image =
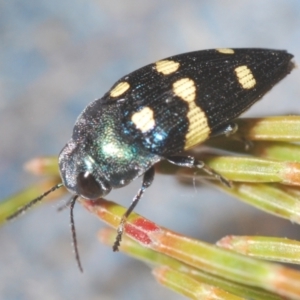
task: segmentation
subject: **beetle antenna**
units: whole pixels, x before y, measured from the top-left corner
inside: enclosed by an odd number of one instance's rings
[[[72,238],[73,246],[74,247],[75,257],[79,269],[83,274],[83,269],[81,263],[78,249],[78,245],[77,241],[75,225],[73,212],[76,201],[77,200],[79,196],[77,195],[75,195],[72,199],[70,203],[70,221]]]
[[[32,200],[28,203],[22,207],[17,210],[16,212],[6,218],[6,220],[11,220],[17,217],[21,214],[25,212],[33,206],[39,202],[45,197],[49,194],[62,187],[63,185],[63,183],[60,183],[54,186],[49,190],[44,193],[38,197]]]

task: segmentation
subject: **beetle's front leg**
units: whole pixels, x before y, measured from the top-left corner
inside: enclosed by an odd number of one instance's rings
[[[145,172],[143,179],[142,186],[132,201],[131,204],[123,215],[121,219],[120,223],[117,229],[117,236],[115,242],[113,246],[113,251],[118,251],[121,241],[124,230],[124,227],[126,223],[127,219],[136,206],[143,195],[145,191],[152,183],[154,178],[155,172],[155,170],[153,166],[150,169]]]

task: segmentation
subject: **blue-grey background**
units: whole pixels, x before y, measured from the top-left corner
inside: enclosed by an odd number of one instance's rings
[[[171,55],[194,50],[218,47],[263,47],[287,49],[296,56],[295,60],[300,62],[300,2],[296,0],[211,0],[207,1],[151,0],[142,1],[130,0],[117,1],[105,0],[25,0],[1,1],[0,2],[0,199],[39,180],[23,172],[22,165],[26,160],[39,155],[58,154],[70,135],[76,117],[89,102],[105,93],[118,78],[146,64]],[[97,230],[104,225],[78,205],[75,212],[80,252],[85,271],[83,275],[79,273],[71,248],[68,211],[56,213],[56,204],[47,204],[40,207],[0,229],[0,299],[65,299],[166,299],[184,299],[157,285],[148,267],[119,253],[115,254],[107,247],[99,243],[96,238]],[[227,234],[264,234],[300,238],[299,226],[267,215],[216,191],[204,186],[191,187],[179,185],[173,177],[157,176],[153,186],[147,193],[137,208],[138,212],[158,223],[179,232],[211,242]],[[248,116],[261,116],[288,113],[300,113],[300,73],[298,68],[248,112]],[[140,185],[139,179],[126,188],[113,192],[108,198],[127,206]]]

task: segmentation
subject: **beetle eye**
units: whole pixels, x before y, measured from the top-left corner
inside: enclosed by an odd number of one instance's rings
[[[77,191],[79,195],[87,199],[93,200],[98,198],[102,196],[107,193],[102,187],[96,180],[94,176],[91,173],[87,172],[80,172],[77,178]]]

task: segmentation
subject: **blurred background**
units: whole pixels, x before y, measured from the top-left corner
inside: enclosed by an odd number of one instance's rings
[[[300,2],[296,0],[225,0],[221,1],[177,0],[126,0],[120,1],[98,0],[26,0],[1,1],[0,2],[0,200],[39,180],[25,173],[21,167],[27,160],[40,155],[57,155],[71,135],[73,125],[78,115],[89,102],[100,97],[122,76],[142,66],[168,56],[190,51],[219,47],[261,47],[285,49],[294,54],[296,62],[300,63]],[[59,204],[51,203],[34,209],[14,222],[10,222],[0,229],[0,299],[56,299],[84,299],[184,299],[159,286],[154,280],[148,267],[120,253],[114,253],[96,240],[96,232],[104,225],[78,205],[75,214],[81,259],[85,270],[84,275],[79,272],[72,252],[68,210],[60,213],[55,212]],[[250,234],[290,237],[300,239],[299,226],[262,213],[209,187],[200,185],[196,187],[180,185],[174,177],[158,175],[154,183],[138,206],[136,211],[159,224],[181,233],[213,243],[226,234]],[[262,116],[292,113],[300,114],[300,69],[295,69],[292,74],[277,86],[248,112],[246,116]],[[127,207],[140,185],[140,179],[125,188],[113,192],[107,197]]]

